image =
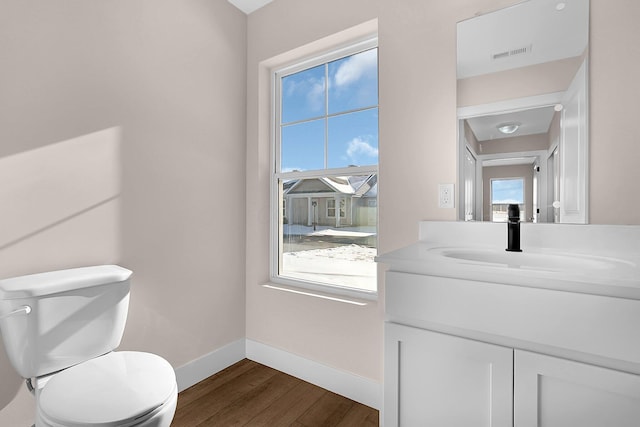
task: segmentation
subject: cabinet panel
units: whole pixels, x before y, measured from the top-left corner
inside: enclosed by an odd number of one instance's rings
[[[388,321],[419,326],[418,322],[433,325],[442,325],[470,332],[477,331],[499,337],[543,345],[632,363],[640,367],[640,344],[637,327],[640,323],[640,300],[617,298],[491,283],[388,271],[386,276],[385,310]]]
[[[410,427],[414,426],[461,427],[475,426],[500,427],[512,426],[512,391],[513,349],[395,324],[387,323],[386,328],[384,420],[386,427],[399,426]]]
[[[524,351],[515,350],[514,412],[515,427],[564,427],[568,426],[595,427],[611,426],[620,427],[637,427],[640,423],[640,376],[590,365]]]

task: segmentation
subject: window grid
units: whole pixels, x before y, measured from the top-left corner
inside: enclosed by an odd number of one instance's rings
[[[340,51],[318,59],[314,62],[307,62],[302,66],[297,66],[274,73],[275,130],[274,135],[274,167],[272,183],[272,200],[283,209],[272,210],[272,260],[272,280],[286,284],[290,281],[285,277],[280,276],[282,264],[282,248],[283,240],[282,227],[291,222],[293,217],[285,219],[286,215],[294,215],[288,210],[296,208],[285,202],[283,184],[289,180],[345,176],[368,176],[377,175],[377,158],[374,164],[362,166],[353,166],[329,168],[329,151],[330,147],[329,134],[329,119],[336,117],[378,109],[377,96],[375,104],[329,113],[329,81],[330,77],[329,68],[329,63],[373,49],[377,49],[377,40],[371,39],[350,49]],[[283,79],[298,72],[308,70],[321,64],[324,65],[324,114],[287,122],[283,121],[283,104],[282,93]],[[323,169],[318,169],[286,171],[282,171],[282,132],[286,127],[314,121],[315,120],[324,120],[324,150]],[[348,287],[340,290],[341,285],[320,283],[321,287],[329,285],[336,293],[348,294],[355,290]],[[366,201],[365,206],[375,212],[374,217],[377,217],[377,195],[375,200]],[[346,203],[345,199],[340,199],[340,214],[339,218],[343,219],[348,216],[346,210]],[[301,287],[315,288],[316,283],[310,283]],[[335,199],[330,199],[333,203],[334,219],[336,208]],[[355,289],[357,296],[363,290]],[[376,145],[378,135],[376,125]],[[301,283],[292,283],[298,287]],[[363,292],[371,293],[370,289]]]
[[[275,91],[275,120],[277,124],[274,136],[275,144],[274,161],[276,178],[290,172],[282,172],[281,154],[282,129],[293,125],[312,122],[316,120],[324,119],[325,132],[324,151],[324,169],[328,169],[328,120],[331,118],[364,111],[378,109],[379,101],[374,105],[356,108],[329,114],[328,99],[329,94],[328,85],[328,64],[344,58],[374,49],[378,49],[376,37],[355,44],[312,59],[307,60],[275,71],[273,75]],[[318,66],[324,64],[324,86],[324,114],[287,122],[282,121],[282,80],[287,77]],[[360,166],[356,169],[360,172],[368,166]],[[370,165],[377,171],[377,162],[376,165]],[[311,169],[305,173],[314,174]],[[332,168],[337,170],[350,168]]]

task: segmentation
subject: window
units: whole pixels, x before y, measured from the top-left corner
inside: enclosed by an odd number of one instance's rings
[[[336,215],[336,200],[334,199],[329,199],[327,202],[327,217],[335,217]],[[346,216],[345,209],[345,200],[341,198],[340,203],[340,217],[343,218]]]
[[[520,219],[522,222],[526,218],[525,214],[524,195],[524,178],[510,178],[506,179],[491,179],[491,221],[496,222],[507,222],[507,209],[509,204],[518,204],[520,209]]]
[[[377,284],[375,257],[377,250],[377,187],[378,141],[378,64],[376,40],[370,40],[275,72],[274,159],[272,206],[283,207],[272,211],[272,280],[309,287],[330,286],[345,292],[356,291],[375,292]]]

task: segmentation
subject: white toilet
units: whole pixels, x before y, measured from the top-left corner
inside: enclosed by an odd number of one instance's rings
[[[104,265],[51,272],[0,280],[0,328],[6,351],[14,368],[27,382],[36,399],[36,427],[164,427],[170,425],[175,412],[178,392],[174,370],[166,360],[154,354],[128,351],[114,352],[120,343],[125,326],[128,309],[131,271],[115,265]]]

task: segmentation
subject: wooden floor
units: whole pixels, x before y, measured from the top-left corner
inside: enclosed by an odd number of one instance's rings
[[[249,360],[245,359],[180,393],[176,413],[171,427],[225,426],[287,426],[306,427],[327,426],[353,427],[378,426],[378,411],[281,372]]]

